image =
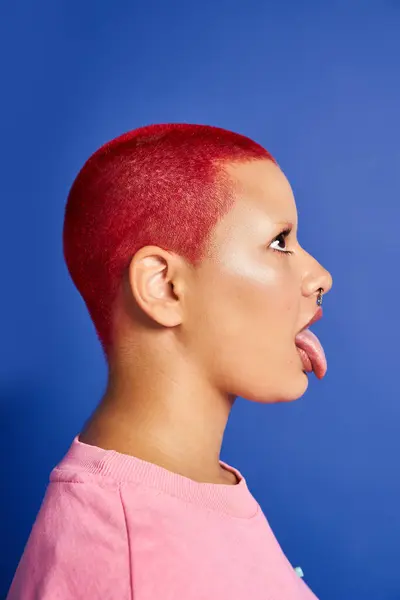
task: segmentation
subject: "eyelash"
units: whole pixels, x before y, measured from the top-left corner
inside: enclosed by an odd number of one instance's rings
[[[285,229],[281,231],[279,235],[272,241],[272,243],[280,239],[281,238],[286,241],[286,239],[289,235],[291,233],[291,229],[289,228],[285,228]],[[271,248],[273,251],[278,253],[282,255],[292,255],[293,251],[282,249],[280,250],[275,248]]]

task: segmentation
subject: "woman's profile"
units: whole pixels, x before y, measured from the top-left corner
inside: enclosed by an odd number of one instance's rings
[[[306,392],[310,372],[322,379],[327,368],[323,347],[307,327],[322,316],[322,299],[332,286],[331,276],[297,241],[297,211],[291,187],[275,160],[262,146],[244,136],[215,127],[185,124],[152,125],[124,134],[101,147],[86,162],[72,186],[66,205],[63,239],[65,261],[72,279],[87,307],[108,363],[108,386],[98,406],[50,477],[50,483],[9,592],[8,600],[213,600],[310,600],[315,597],[288,561],[240,471],[219,460],[224,433],[236,396],[264,404],[297,400]]]

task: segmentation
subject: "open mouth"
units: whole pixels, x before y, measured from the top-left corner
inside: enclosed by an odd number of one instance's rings
[[[315,322],[322,318],[322,310],[320,307],[313,317],[295,337],[295,343],[303,364],[304,371],[314,373],[318,379],[322,379],[325,375],[327,370],[327,362],[324,350],[318,338],[309,328]]]

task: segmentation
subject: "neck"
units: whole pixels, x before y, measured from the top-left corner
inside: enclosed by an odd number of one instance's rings
[[[221,467],[219,462],[224,433],[234,398],[211,389],[194,376],[193,370],[188,374],[182,366],[172,369],[170,364],[169,369],[138,369],[136,376],[129,372],[119,373],[110,378],[106,392],[99,406],[79,436],[83,442],[137,457],[200,482],[219,483],[233,483],[231,474]]]

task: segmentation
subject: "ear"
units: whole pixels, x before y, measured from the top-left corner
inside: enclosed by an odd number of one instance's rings
[[[156,246],[145,246],[134,255],[129,266],[128,277],[130,290],[138,306],[154,321],[166,327],[173,327],[181,324],[183,315],[182,297],[184,286],[182,261],[179,257]]]

